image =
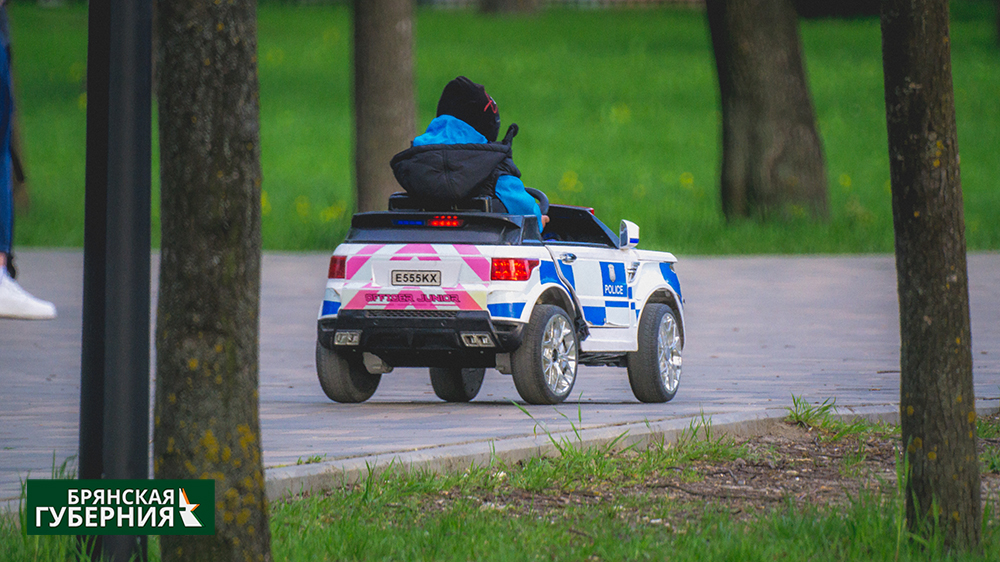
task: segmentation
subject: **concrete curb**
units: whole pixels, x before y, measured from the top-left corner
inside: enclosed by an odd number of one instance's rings
[[[384,455],[372,455],[312,464],[274,468],[265,471],[265,486],[267,497],[271,501],[308,492],[317,492],[362,481],[372,471],[380,473],[394,466],[416,471],[451,472],[464,470],[472,466],[486,466],[496,460],[512,463],[538,456],[552,456],[559,453],[555,443],[569,443],[576,447],[602,447],[614,442],[616,447],[643,446],[662,440],[667,443],[675,442],[682,432],[698,424],[700,418],[679,418],[654,422],[617,425],[548,434],[540,431],[536,436],[486,441],[459,445],[450,445]],[[762,433],[769,424],[776,423],[786,412],[774,410],[751,414],[726,414],[704,417],[712,420],[712,433],[745,436]]]
[[[762,435],[787,416],[787,409],[781,408],[752,413],[733,413],[671,419],[656,422],[624,424],[534,436],[436,447],[393,454],[373,455],[302,465],[272,468],[265,471],[265,490],[269,502],[311,493],[315,493],[361,482],[373,471],[379,474],[391,468],[442,473],[462,471],[472,466],[487,466],[497,460],[512,463],[538,456],[556,456],[559,452],[553,441],[581,448],[603,447],[612,444],[617,449],[633,446],[642,447],[657,443],[674,443],[685,432],[696,428],[703,437],[705,421],[710,421],[712,435],[746,438]],[[899,422],[898,406],[892,405],[872,405],[868,406],[842,406],[832,417],[843,421],[862,420],[895,424]],[[18,500],[0,501],[0,514],[16,513],[19,504]],[[977,415],[983,416],[998,413],[1000,406],[977,406]]]
[[[391,468],[401,468],[412,471],[459,472],[472,466],[483,467],[500,460],[511,464],[532,457],[557,455],[559,451],[553,440],[561,445],[565,443],[582,448],[613,446],[618,449],[630,446],[644,447],[654,443],[674,443],[686,431],[703,429],[706,421],[711,421],[711,433],[716,436],[725,435],[740,438],[760,436],[787,416],[787,410],[783,408],[753,413],[737,413],[673,419],[654,422],[625,424],[558,433],[457,445],[450,445],[384,455],[373,455],[302,465],[282,467],[265,470],[265,491],[270,502],[307,493],[314,493],[361,482],[372,472],[379,474]],[[874,405],[853,407],[840,407],[833,417],[845,421],[858,419],[895,424],[899,422],[898,405]],[[989,415],[999,411],[996,406],[977,407],[977,415]]]

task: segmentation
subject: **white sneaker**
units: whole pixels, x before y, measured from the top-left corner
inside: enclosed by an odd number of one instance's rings
[[[56,318],[57,314],[55,306],[51,303],[37,298],[28,293],[13,279],[9,276],[5,267],[0,269],[0,318],[29,319],[42,320]]]

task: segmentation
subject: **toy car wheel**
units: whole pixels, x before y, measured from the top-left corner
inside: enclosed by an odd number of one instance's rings
[[[430,373],[431,383],[436,395],[443,400],[450,402],[467,402],[475,398],[481,388],[485,373],[485,368],[440,368],[430,367]]]
[[[680,382],[682,363],[679,327],[673,311],[667,304],[652,303],[644,307],[638,329],[638,351],[628,354],[628,373],[630,385],[636,398],[645,403],[662,403],[670,401],[675,395]]]
[[[576,380],[578,357],[578,342],[572,321],[563,309],[552,305],[537,305],[532,312],[530,320],[524,332],[523,344],[512,354],[512,366],[514,383],[522,399],[531,404],[556,404],[562,402],[570,393]]]
[[[370,374],[364,366],[360,359],[348,359],[337,352],[329,350],[317,342],[316,351],[316,368],[321,387],[329,398],[334,401],[344,403],[357,403],[364,402],[374,394],[380,382],[381,374]]]

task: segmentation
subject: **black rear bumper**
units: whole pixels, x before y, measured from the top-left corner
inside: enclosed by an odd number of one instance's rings
[[[523,324],[517,323],[493,322],[487,311],[355,310],[341,310],[336,318],[318,320],[318,341],[323,347],[343,353],[372,353],[390,365],[402,367],[494,367],[496,354],[513,352],[521,345]],[[489,334],[494,347],[470,347],[463,344],[461,333]],[[335,334],[339,331],[360,331],[359,345],[335,345]]]

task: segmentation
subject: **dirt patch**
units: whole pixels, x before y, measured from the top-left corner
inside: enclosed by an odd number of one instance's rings
[[[896,486],[895,461],[899,450],[897,437],[882,435],[872,435],[834,440],[816,430],[782,424],[777,431],[741,442],[749,453],[732,461],[717,463],[695,461],[692,467],[694,475],[681,474],[659,478],[646,484],[650,488],[659,487],[667,489],[667,496],[712,499],[739,507],[746,503],[759,508],[768,503],[790,501],[829,504],[843,502],[865,490],[881,492]]]
[[[897,489],[896,461],[900,454],[900,436],[887,427],[882,431],[867,431],[838,437],[831,431],[780,423],[765,435],[737,441],[733,448],[741,453],[735,458],[714,462],[698,460],[675,467],[661,468],[630,481],[593,482],[576,488],[534,492],[506,489],[481,497],[485,509],[502,509],[517,513],[542,513],[561,510],[571,505],[603,505],[630,504],[621,500],[627,496],[648,496],[665,499],[678,508],[677,516],[709,503],[736,516],[757,514],[790,502],[799,505],[833,506],[846,505],[866,493],[871,497],[890,497]],[[996,502],[1000,496],[1000,473],[982,470],[982,500]],[[1000,438],[979,437],[980,451],[1000,451]],[[649,521],[649,517],[639,511],[624,516]],[[1000,422],[1000,416],[994,415],[995,422]]]

